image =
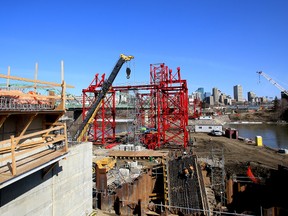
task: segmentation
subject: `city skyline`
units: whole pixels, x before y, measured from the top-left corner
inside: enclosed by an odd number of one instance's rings
[[[243,90],[243,86],[239,84],[231,86],[231,87],[233,91],[232,95],[225,92],[221,91],[221,88],[215,87],[215,86],[211,88],[211,91],[205,91],[207,90],[203,87],[199,87],[195,90],[188,94],[192,95],[196,93],[197,94],[201,93],[200,94],[200,96],[202,100],[205,98],[205,94],[207,94],[209,98],[209,96],[213,96],[213,100],[215,101],[215,97],[213,93],[213,89],[216,89],[215,93],[217,90],[218,92],[218,96],[216,96],[216,102],[217,100],[218,102],[220,96],[219,93],[223,94],[229,98],[230,98],[237,101],[234,94],[235,86],[241,86],[242,90],[241,89],[242,95],[242,100],[245,101],[249,101],[249,97],[258,98],[265,98],[269,100],[273,100],[276,97],[280,100],[281,96],[280,97],[275,96],[275,97],[270,97],[263,95],[258,95],[252,90],[244,92]],[[198,90],[202,89],[201,90],[201,91]],[[203,94],[203,98],[202,96]],[[217,99],[218,97],[218,100]]]

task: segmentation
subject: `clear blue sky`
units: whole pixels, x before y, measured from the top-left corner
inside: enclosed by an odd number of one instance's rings
[[[7,66],[11,66],[11,75],[34,79],[35,62],[39,64],[38,79],[57,83],[61,82],[60,61],[64,60],[65,68],[64,80],[69,84],[76,87],[67,91],[76,95],[80,95],[83,88],[88,87],[96,73],[110,73],[120,54],[134,55],[135,59],[131,64],[132,73],[130,80],[126,80],[125,72],[123,68],[113,84],[117,85],[138,82],[149,82],[149,65],[155,63],[164,63],[174,71],[180,66],[182,78],[187,80],[190,93],[201,87],[210,92],[214,86],[223,92],[233,97],[233,86],[239,84],[243,87],[244,98],[247,98],[247,91],[253,91],[259,96],[280,96],[280,91],[261,75],[260,82],[256,71],[262,71],[266,73],[286,89],[288,88],[288,0],[184,0],[180,1],[164,0],[133,1],[129,0],[117,1],[108,1],[85,0],[79,1],[31,0],[25,1],[17,0],[3,0],[0,4],[0,74],[7,74]]]

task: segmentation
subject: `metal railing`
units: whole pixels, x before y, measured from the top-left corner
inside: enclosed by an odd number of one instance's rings
[[[26,100],[17,99],[13,98],[5,97],[0,97],[0,110],[22,110],[26,111],[39,110],[50,110],[54,108],[51,104],[46,102],[44,103],[32,103]]]

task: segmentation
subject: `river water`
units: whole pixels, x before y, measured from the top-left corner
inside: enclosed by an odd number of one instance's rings
[[[228,127],[237,129],[240,137],[249,138],[253,140],[255,140],[256,135],[257,136],[261,136],[262,138],[263,144],[269,147],[278,149],[279,148],[284,148],[288,149],[288,125],[286,124],[231,124],[227,125],[224,125],[224,127]]]
[[[238,130],[238,134],[240,137],[253,139],[254,141],[256,136],[261,136],[264,145],[275,149],[284,148],[288,149],[288,124],[228,124],[223,126],[223,128],[234,128]],[[131,122],[117,122],[116,125],[116,133],[126,131],[133,133],[133,127]]]

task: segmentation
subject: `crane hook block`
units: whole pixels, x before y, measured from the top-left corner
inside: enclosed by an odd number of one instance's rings
[[[128,66],[126,69],[126,76],[128,80],[130,78],[131,70]]]

